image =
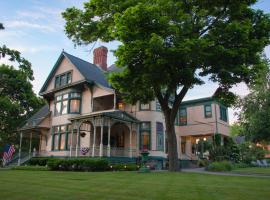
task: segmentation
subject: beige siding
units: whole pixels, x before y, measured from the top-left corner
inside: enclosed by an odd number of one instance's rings
[[[114,91],[109,89],[105,89],[97,86],[94,86],[93,91],[93,97],[97,97],[109,95],[114,94]]]
[[[91,112],[92,110],[91,103],[92,99],[92,95],[90,89],[86,88],[82,93],[81,112],[82,114],[86,114]]]
[[[52,79],[50,80],[47,88],[46,91],[50,91],[50,90],[54,89],[55,76],[69,71],[72,71],[72,82],[76,82],[82,80],[84,80],[84,78],[75,66],[66,58],[64,58],[58,67]]]

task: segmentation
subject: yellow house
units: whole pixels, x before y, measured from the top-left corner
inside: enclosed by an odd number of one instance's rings
[[[29,147],[29,152],[25,153],[20,147],[20,155],[19,164],[28,158],[32,156],[91,157],[107,157],[110,159],[116,159],[124,161],[134,161],[138,158],[140,150],[147,149],[150,153],[150,160],[156,168],[160,168],[164,164],[167,157],[167,147],[164,117],[159,104],[156,100],[152,101],[147,104],[143,104],[138,102],[134,105],[128,104],[121,100],[121,95],[111,87],[106,78],[105,73],[109,73],[120,69],[113,65],[107,68],[107,48],[102,46],[94,50],[94,65],[88,62],[67,53],[63,51],[57,61],[40,91],[40,95],[49,103],[30,118],[24,126],[20,129],[21,141],[30,140]],[[210,140],[214,134],[218,133],[224,136],[229,136],[229,129],[227,109],[211,97],[182,102],[175,124],[175,128],[177,137],[179,159],[184,160],[196,160],[198,155],[195,147],[199,140]]]

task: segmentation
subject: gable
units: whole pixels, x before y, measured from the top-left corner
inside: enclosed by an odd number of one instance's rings
[[[111,88],[106,78],[104,71],[103,71],[97,66],[67,53],[63,51],[57,61],[50,73],[47,79],[41,89],[40,92],[41,96],[44,92],[54,89],[55,81],[55,76],[59,75],[59,74],[67,72],[72,71],[72,83],[74,83],[82,81],[86,81],[90,83],[94,83],[102,86],[107,88]]]
[[[84,80],[84,77],[82,75],[74,65],[65,57],[63,57],[63,58],[56,68],[52,76],[51,76],[46,88],[43,92],[52,90],[53,88],[54,90],[55,82],[55,78],[56,76],[64,73],[67,72],[71,71],[72,76],[71,81],[72,79],[72,83],[75,82],[79,81]]]

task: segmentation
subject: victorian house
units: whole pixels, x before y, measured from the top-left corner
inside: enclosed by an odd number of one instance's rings
[[[155,100],[145,104],[138,102],[133,106],[122,101],[121,96],[108,82],[106,78],[106,74],[120,70],[114,65],[107,67],[107,48],[102,46],[94,50],[94,59],[93,64],[67,53],[63,51],[56,62],[40,91],[40,94],[48,103],[29,119],[25,125],[20,129],[21,141],[21,145],[25,140],[29,141],[29,148],[25,154],[26,149],[20,148],[20,158],[19,163],[23,161],[23,155],[32,156],[81,157],[107,157],[110,159],[114,159],[126,161],[134,161],[139,155],[140,150],[145,149],[150,150],[150,157],[157,169],[162,166],[167,157],[167,150],[166,133],[163,114],[160,107],[159,103]],[[213,135],[219,133],[224,137],[228,135],[228,119],[227,108],[215,100],[211,97],[182,102],[175,124],[177,138],[179,159],[184,160],[196,160],[198,157],[196,150],[196,146],[200,140],[211,140]]]

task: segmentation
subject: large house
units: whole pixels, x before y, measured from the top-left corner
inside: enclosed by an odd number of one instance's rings
[[[81,157],[108,157],[109,159],[128,160],[135,160],[139,155],[140,150],[147,149],[150,151],[150,157],[156,167],[160,169],[167,157],[167,148],[166,133],[163,114],[157,100],[144,104],[138,102],[134,105],[127,104],[121,99],[121,95],[110,85],[106,79],[106,73],[111,73],[120,69],[113,65],[107,68],[107,48],[102,46],[94,50],[94,64],[88,62],[67,53],[63,51],[57,61],[40,91],[40,95],[49,103],[34,114],[20,130],[22,141],[30,139],[29,154],[41,156]],[[215,100],[211,97],[182,102],[175,124],[177,139],[179,159],[186,160],[192,160],[197,159],[196,145],[199,140],[211,140],[213,135],[219,133],[224,137],[228,135],[228,119],[227,108]],[[24,154],[20,150],[20,157]]]

